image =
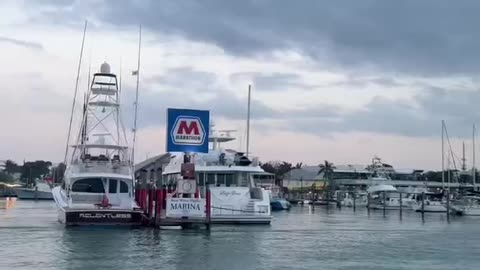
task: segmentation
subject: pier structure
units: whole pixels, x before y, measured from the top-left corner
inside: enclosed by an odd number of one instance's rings
[[[135,175],[136,181],[135,198],[139,206],[144,212],[144,225],[158,228],[168,226],[180,226],[183,228],[195,228],[201,225],[210,230],[211,202],[211,198],[208,189],[206,194],[205,199],[201,199],[197,189],[190,194],[184,193],[175,186],[167,185],[162,176],[163,170],[170,160],[171,155],[169,153],[149,158],[135,166]],[[186,166],[187,170],[186,174],[190,175],[189,180],[195,182],[194,173],[194,164],[187,162]]]

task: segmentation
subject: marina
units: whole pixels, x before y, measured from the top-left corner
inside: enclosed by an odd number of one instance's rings
[[[479,217],[453,217],[448,222],[445,215],[426,214],[423,222],[419,213],[405,211],[401,218],[398,211],[387,211],[385,217],[381,211],[367,211],[364,207],[353,212],[352,208],[335,208],[317,207],[313,210],[308,206],[293,206],[288,212],[274,212],[271,226],[246,226],[220,225],[212,226],[210,231],[198,230],[190,231],[142,229],[131,230],[78,227],[66,230],[56,220],[56,207],[53,202],[18,201],[14,208],[0,211],[0,243],[8,248],[2,249],[3,258],[0,262],[0,268],[30,269],[34,267],[44,269],[91,269],[100,267],[106,269],[154,268],[163,265],[162,269],[273,269],[310,269],[314,268],[333,269],[457,269],[460,264],[462,269],[478,269],[478,258],[480,254],[480,237],[478,233]],[[119,256],[129,259],[119,260]]]
[[[191,2],[161,1],[73,1],[1,1],[0,45],[5,57],[0,92],[2,123],[0,133],[0,269],[104,269],[287,270],[294,269],[415,270],[480,269],[480,190],[477,135],[479,90],[478,42],[472,26],[479,18],[480,3],[403,3],[375,1],[336,3],[324,1],[289,2],[265,0],[236,2],[212,1]]]

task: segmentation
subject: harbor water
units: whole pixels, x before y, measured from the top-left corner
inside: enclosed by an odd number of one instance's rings
[[[317,207],[313,210],[308,206],[294,206],[290,211],[274,213],[274,220],[270,226],[213,226],[211,231],[195,230],[118,229],[87,227],[66,229],[56,222],[56,208],[53,202],[20,201],[12,209],[0,209],[0,269],[211,269],[370,269],[480,269],[480,217],[453,217],[448,222],[445,214],[426,214],[423,221],[419,213],[405,210],[400,218],[399,211],[387,211],[384,217],[383,211],[369,211],[359,209],[354,213],[350,207],[341,209]]]

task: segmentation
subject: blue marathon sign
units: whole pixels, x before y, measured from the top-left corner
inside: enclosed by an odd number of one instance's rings
[[[167,152],[197,152],[208,153],[209,118],[209,111],[201,110],[180,109],[168,108],[167,111]]]

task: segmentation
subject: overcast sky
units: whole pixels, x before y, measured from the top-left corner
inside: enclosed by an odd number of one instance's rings
[[[0,132],[0,160],[10,158],[18,161],[37,159],[62,161],[84,22],[89,21],[80,81],[81,91],[86,91],[89,64],[95,72],[103,61],[108,61],[116,73],[122,72],[125,125],[131,128],[135,78],[129,74],[136,66],[136,55],[139,24],[143,27],[142,63],[141,67],[138,147],[136,161],[164,152],[166,107],[179,107],[210,110],[212,118],[219,129],[238,129],[237,140],[230,147],[244,149],[248,84],[253,84],[251,150],[264,161],[284,160],[315,165],[326,159],[337,164],[366,164],[375,155],[399,168],[441,168],[441,119],[446,121],[453,150],[461,156],[461,142],[465,140],[467,147],[467,163],[471,161],[471,140],[472,126],[480,117],[479,73],[480,65],[479,1],[372,1],[307,1],[226,1],[222,0],[190,1],[112,1],[90,0],[0,1],[0,44],[2,67],[0,74],[1,127]]]

